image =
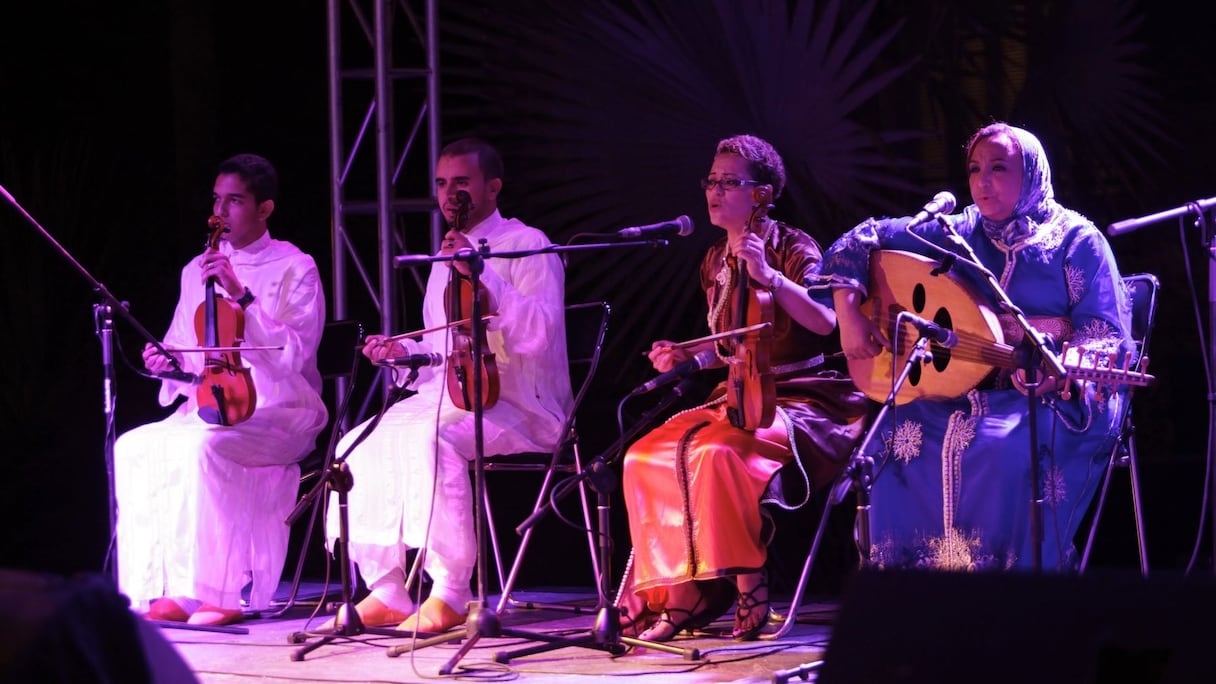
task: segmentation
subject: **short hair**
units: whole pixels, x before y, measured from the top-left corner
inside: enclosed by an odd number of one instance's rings
[[[774,199],[781,195],[786,183],[786,173],[782,159],[770,143],[753,135],[742,134],[726,138],[718,142],[715,154],[736,154],[748,162],[756,181],[773,186],[773,195]]]
[[[486,180],[503,179],[504,167],[499,151],[490,143],[482,139],[474,137],[466,137],[454,141],[443,147],[440,153],[439,157],[449,157],[473,154],[477,156],[478,166]]]
[[[218,168],[218,175],[235,174],[239,176],[245,184],[248,191],[252,193],[256,202],[260,203],[267,200],[276,200],[279,188],[279,181],[276,169],[268,160],[261,156],[254,154],[246,153],[233,156],[222,162]]]

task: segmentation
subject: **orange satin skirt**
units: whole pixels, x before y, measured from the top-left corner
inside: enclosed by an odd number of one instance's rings
[[[763,570],[767,552],[761,537],[761,510],[759,501],[773,475],[793,458],[784,417],[780,409],[771,427],[749,432],[730,425],[724,403],[679,414],[634,443],[624,457],[622,483],[634,553],[632,572],[633,590],[655,606],[665,602],[665,587],[693,580],[708,580]]]

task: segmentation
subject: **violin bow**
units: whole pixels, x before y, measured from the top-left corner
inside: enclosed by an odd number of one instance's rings
[[[757,324],[713,334],[699,338],[677,343],[670,345],[670,349],[679,349],[693,346],[701,343],[729,337],[736,336],[758,331],[772,327],[772,322],[763,322]]]
[[[425,334],[463,325],[468,325],[471,321],[471,317],[428,328],[409,332],[386,337],[384,341],[389,342],[399,341],[405,339],[419,337]],[[496,317],[498,313],[489,313],[481,316],[481,321],[486,321]],[[355,348],[362,348],[363,345],[359,345]]]

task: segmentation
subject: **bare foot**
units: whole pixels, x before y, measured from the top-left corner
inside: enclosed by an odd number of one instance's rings
[[[400,631],[431,633],[442,633],[466,621],[467,615],[459,612],[439,598],[428,597],[422,604],[415,614],[405,619],[397,628]]]

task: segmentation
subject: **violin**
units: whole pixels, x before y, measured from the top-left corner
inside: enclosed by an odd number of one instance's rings
[[[450,271],[450,278],[445,293],[445,312],[450,325],[450,352],[447,359],[446,382],[449,396],[455,406],[463,410],[472,411],[476,405],[473,400],[476,395],[477,366],[480,366],[480,406],[487,410],[496,404],[499,394],[499,375],[495,357],[487,343],[484,324],[477,326],[478,334],[474,339],[473,328],[474,304],[486,301],[484,286],[479,285],[476,303],[471,279],[463,276],[453,265]],[[467,192],[457,192],[457,209],[455,213],[454,230],[463,234],[471,205]],[[483,318],[492,312],[480,311],[475,314]],[[480,355],[480,363],[475,355],[475,349]]]
[[[199,417],[207,423],[228,426],[243,422],[252,416],[256,403],[256,393],[250,369],[243,366],[239,351],[231,350],[243,341],[244,329],[244,311],[239,304],[215,292],[215,276],[208,278],[205,287],[205,297],[195,313],[195,325],[199,346],[205,348],[226,348],[225,351],[206,352],[203,372],[196,391]],[[208,221],[210,234],[207,245],[208,249],[218,249],[220,237],[226,229],[222,217],[212,215]]]
[[[745,261],[731,255],[726,258],[734,274],[736,286],[732,302],[732,328],[738,333],[726,339],[725,345],[729,352],[723,355],[728,367],[726,402],[728,418],[733,426],[750,431],[770,426],[775,418],[776,400],[775,375],[771,372],[770,355],[773,333],[774,310],[773,295],[752,282]],[[752,232],[758,224],[762,225],[771,205],[772,185],[759,185],[752,190],[753,206],[746,229]]]

